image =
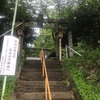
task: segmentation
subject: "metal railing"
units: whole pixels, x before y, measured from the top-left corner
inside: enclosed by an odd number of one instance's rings
[[[7,34],[7,33],[11,32],[11,29],[7,31],[1,35],[0,34],[0,38]],[[20,23],[14,27],[16,28],[23,24],[23,22]]]
[[[44,51],[42,49],[40,52],[40,57],[42,65],[42,75],[45,76],[45,100],[52,100],[52,96],[51,95],[49,82],[48,77],[46,66],[45,58],[44,55]]]
[[[68,46],[66,46],[66,47],[75,53],[80,56],[83,56],[81,54],[76,51],[72,48]]]

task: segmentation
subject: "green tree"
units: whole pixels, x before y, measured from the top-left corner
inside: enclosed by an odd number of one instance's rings
[[[43,29],[42,29],[40,34],[38,38],[36,39],[34,43],[35,45],[35,47],[48,48],[53,49],[54,47],[54,42],[52,36],[52,31],[51,30]]]
[[[4,17],[0,18],[0,35],[7,31],[7,30],[11,29],[11,23],[13,19],[14,10],[15,6],[15,0],[0,0],[0,15]],[[33,13],[31,12],[35,12],[34,8],[33,7],[30,3],[29,0],[19,0],[18,8],[17,13],[16,22],[23,22],[21,21],[25,22],[29,21],[28,22],[32,20],[33,18]],[[24,32],[25,34],[24,33],[25,38],[23,39],[25,39],[25,43],[34,42],[32,41],[34,38],[32,33],[35,33],[31,30],[33,29],[28,28],[24,30],[26,31]],[[0,52],[2,48],[2,45],[3,37],[0,37]],[[28,34],[29,36],[29,37],[27,36]],[[28,31],[30,32],[27,32]],[[28,39],[29,38],[31,39]]]
[[[76,6],[73,10],[71,7],[71,10],[68,17],[67,16],[68,22],[69,29],[70,28],[73,32],[74,37],[73,35],[73,37],[77,39],[79,41],[86,41],[86,43],[92,47],[94,49],[96,49],[97,48],[99,44],[98,45],[98,41],[100,37],[100,17],[99,19],[100,13],[100,4],[98,0],[82,0],[82,2],[80,2],[78,6]]]

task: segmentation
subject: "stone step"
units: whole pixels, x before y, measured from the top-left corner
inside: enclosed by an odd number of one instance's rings
[[[23,76],[30,76],[28,77],[33,76],[33,77],[36,76],[40,76],[38,77],[42,76],[42,70],[41,72],[39,71],[37,72],[33,71],[35,72],[31,71],[21,71],[20,75]]]
[[[44,81],[20,81],[19,79],[17,86],[18,91],[23,92],[44,92],[45,91],[44,86]],[[62,92],[60,91],[65,92],[69,91],[72,89],[68,86],[65,85],[67,84],[63,81],[52,81],[48,82],[50,83],[51,92],[60,92],[58,91]]]
[[[32,81],[44,81],[46,79],[44,77],[40,76],[29,76],[31,77],[27,76],[21,76],[20,75],[19,80]]]
[[[44,92],[45,90],[45,88],[43,87],[18,87],[17,93],[18,92],[29,92],[27,93],[36,92]]]
[[[25,63],[37,63],[41,64],[41,60],[26,60]]]
[[[73,99],[72,98],[70,99],[66,98],[68,99],[52,99],[54,100],[77,100],[75,98]],[[40,99],[42,98],[38,99],[31,99],[34,100],[46,100],[44,99]],[[15,99],[18,100],[31,100],[29,99]]]
[[[23,92],[45,92],[45,87],[44,86],[42,87],[18,87],[18,91]],[[64,87],[50,87],[51,92],[60,92],[58,91],[62,92],[66,92],[71,90],[71,88],[70,87],[66,87],[62,86]]]
[[[36,68],[34,67],[38,68],[42,68],[42,63],[41,65],[35,64],[25,64],[23,68]]]
[[[27,100],[41,100],[39,99],[44,100],[45,98],[45,93],[44,92],[40,92],[28,93],[24,92],[20,92],[15,95],[17,95],[17,99],[24,100],[22,99]],[[56,100],[58,99],[61,100],[65,99],[66,100],[72,99],[70,100],[75,100],[74,95],[74,93],[72,92],[51,92],[52,98],[53,100],[57,99]]]
[[[18,90],[23,92],[26,91],[24,92],[29,91],[29,92],[33,91],[37,92],[41,90],[42,93],[44,90],[44,85],[45,87],[44,81],[21,81],[17,82],[17,84]],[[51,81],[49,82],[50,86],[52,92],[61,91],[67,91],[71,90],[70,86],[67,86],[65,82],[61,81]]]
[[[26,60],[25,63],[25,65],[40,65],[38,66],[42,65],[41,61],[39,60],[35,61],[37,60]],[[57,65],[58,66],[59,65],[59,61],[46,61],[46,65],[56,66]]]
[[[33,63],[37,64],[35,63],[41,64],[41,60],[27,60],[26,59],[25,64],[28,63],[32,63],[35,64]],[[53,65],[58,64],[59,64],[59,61],[57,60],[46,60],[46,63],[49,64],[55,64]]]
[[[16,98],[22,100],[39,100],[42,99],[40,100],[44,99],[44,92],[36,92],[32,93],[22,92],[18,92],[20,93],[16,93]]]
[[[38,68],[36,67],[30,68],[32,67],[27,68],[23,67],[21,71],[24,71],[35,72],[33,71],[38,72],[38,71],[42,72],[42,67]],[[56,72],[57,71],[58,72],[63,70],[60,68],[47,68],[48,73],[49,71],[52,72],[50,71]]]
[[[59,62],[58,60],[53,60],[49,61],[51,60],[46,60],[46,64],[50,64],[54,65],[52,64],[56,65],[60,63]]]
[[[35,72],[29,71],[31,72],[27,71],[22,71],[20,75],[23,76],[30,76],[28,77],[34,76],[32,77],[36,76],[40,76],[38,77],[42,76],[42,72]],[[57,77],[57,78],[65,75],[63,74],[65,73],[59,72],[47,72],[49,78],[50,77]]]
[[[44,81],[46,79],[44,77],[40,76],[29,76],[31,77],[27,76],[20,76],[19,78],[20,80],[31,81]],[[66,79],[65,77],[50,77],[49,75],[48,79],[49,77],[49,81],[62,81]]]
[[[38,86],[43,87],[44,85],[44,80],[42,81],[26,81],[18,80],[17,82],[17,86],[20,87],[34,87],[32,86],[37,87]]]
[[[46,67],[49,68],[61,68],[61,66],[59,65],[52,65],[46,64]]]
[[[68,92],[51,92],[52,98],[53,99],[69,99],[74,100],[75,99],[74,94],[74,92],[70,91]]]
[[[37,67],[38,68],[42,68],[42,64],[32,64],[28,63],[30,64],[25,64],[24,68],[32,68]],[[58,64],[59,65],[53,64],[48,65],[50,64],[46,64],[46,67],[49,68],[60,68],[62,67]]]
[[[26,87],[34,87],[32,86],[37,87],[39,86],[40,87],[44,87],[44,83],[45,85],[44,81],[26,81],[18,80],[17,83],[18,87],[23,87],[21,86]],[[67,83],[64,81],[49,81],[50,86],[52,87],[56,86],[54,87],[67,86]]]

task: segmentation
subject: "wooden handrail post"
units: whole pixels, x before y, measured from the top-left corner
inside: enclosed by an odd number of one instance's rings
[[[49,99],[48,98],[47,87],[47,79],[45,77],[45,100]]]
[[[48,77],[47,72],[45,59],[43,50],[41,50],[40,53],[40,58],[42,61],[41,60],[42,64],[42,75],[45,76],[45,100],[52,100],[50,89]]]
[[[42,64],[41,54],[41,50],[40,52],[40,58]]]
[[[48,86],[47,90],[48,88],[49,100],[52,100],[51,95],[49,83],[49,81],[47,81],[47,86]],[[48,79],[48,78],[47,77],[47,79]]]
[[[44,77],[44,62],[43,60],[42,70],[42,74]]]

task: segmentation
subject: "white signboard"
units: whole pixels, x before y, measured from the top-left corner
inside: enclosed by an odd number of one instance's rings
[[[16,65],[17,56],[18,46],[18,41],[19,41],[16,37],[12,36],[5,36],[4,39],[2,51],[0,65],[0,75],[15,75]]]

